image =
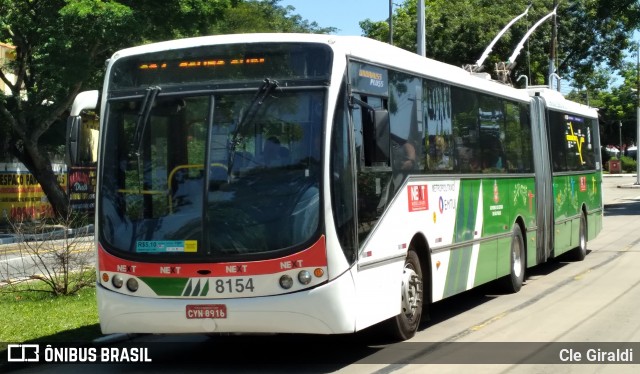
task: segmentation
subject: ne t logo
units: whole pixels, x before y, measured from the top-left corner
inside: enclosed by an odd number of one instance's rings
[[[411,212],[428,210],[428,185],[413,185],[408,187],[409,211]]]

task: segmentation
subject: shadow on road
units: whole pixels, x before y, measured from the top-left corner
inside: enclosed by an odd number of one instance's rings
[[[625,216],[640,215],[640,201],[632,199],[628,199],[623,202],[605,205],[604,210],[604,214],[606,217],[615,216]]]

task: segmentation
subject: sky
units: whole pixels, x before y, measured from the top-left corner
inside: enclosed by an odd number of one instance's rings
[[[292,5],[295,9],[292,14],[299,14],[302,18],[311,22],[315,21],[320,27],[335,27],[339,29],[336,33],[338,35],[362,35],[362,31],[359,26],[359,22],[368,18],[374,21],[388,20],[389,11],[389,0],[281,0],[279,6],[285,6]]]

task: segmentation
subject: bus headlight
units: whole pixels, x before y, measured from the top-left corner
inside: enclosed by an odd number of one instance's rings
[[[115,288],[119,288],[118,289],[122,287],[124,282],[123,277],[120,275],[114,275],[112,279],[112,284]]]
[[[291,288],[293,284],[293,280],[290,276],[285,274],[286,275],[282,275],[279,281],[281,287],[285,289],[289,289]]]
[[[311,282],[312,278],[312,277],[309,271],[305,270],[303,270],[299,272],[298,277],[299,282],[304,285],[308,285]]]
[[[137,280],[134,278],[129,278],[126,283],[128,291],[135,292],[138,290],[138,285],[139,287]]]

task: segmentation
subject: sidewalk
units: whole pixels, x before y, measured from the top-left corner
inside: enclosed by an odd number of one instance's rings
[[[616,184],[616,188],[631,189],[640,189],[640,185],[637,179],[636,174],[603,174],[603,185],[605,184],[606,180],[610,180]]]
[[[640,185],[636,184],[637,180],[637,174],[633,173],[634,174],[603,174],[603,201],[605,206],[612,204],[616,204],[632,202],[636,201],[640,202]]]
[[[637,180],[638,182],[637,174],[633,173],[625,174],[613,174],[603,173],[603,178],[621,178],[625,180],[625,182],[629,182],[630,180],[630,187],[636,186],[634,187],[640,188],[640,185],[636,185]]]

